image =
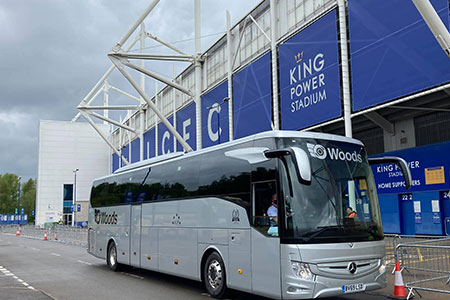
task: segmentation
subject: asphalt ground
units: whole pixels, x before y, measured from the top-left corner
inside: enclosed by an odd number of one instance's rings
[[[184,299],[205,299],[209,298],[201,284],[195,281],[180,278],[146,270],[130,268],[123,272],[111,272],[105,262],[88,254],[85,248],[62,243],[17,237],[13,235],[0,233],[0,300],[21,299],[66,299],[75,300],[122,299],[126,300],[135,299],[165,300]],[[368,300],[387,299],[393,292],[393,275],[388,275],[389,286],[382,290],[330,298],[339,300],[362,299]],[[233,300],[248,299],[268,299],[236,291],[232,291],[228,298]],[[423,292],[423,299],[448,299],[448,295]]]

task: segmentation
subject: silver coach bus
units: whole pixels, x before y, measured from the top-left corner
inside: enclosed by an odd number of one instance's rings
[[[279,299],[303,299],[332,296],[377,289],[386,287],[383,234],[374,179],[363,144],[358,140],[327,134],[283,131],[272,131],[258,134],[187,154],[179,153],[154,158],[117,170],[114,174],[95,180],[92,188],[89,215],[88,253],[105,260],[114,272],[125,265],[157,271],[204,282],[206,289],[211,296],[221,299],[229,288]],[[405,174],[406,185],[410,184],[410,174],[403,160],[391,157],[378,159],[375,163],[396,162]]]

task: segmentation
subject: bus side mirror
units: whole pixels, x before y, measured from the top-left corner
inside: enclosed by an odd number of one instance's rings
[[[294,156],[293,155],[295,165],[298,167],[298,171],[299,179],[300,182],[306,184],[311,184],[311,179],[312,175],[310,162],[309,158],[307,154],[303,149],[296,147],[292,147],[291,149],[293,150]]]
[[[406,189],[410,188],[412,184],[412,177],[409,169],[405,160],[399,157],[389,156],[385,156],[387,157],[383,157],[369,158],[368,160],[370,165],[393,163],[398,166],[401,170],[405,181]]]
[[[294,163],[295,169],[297,176],[299,182],[305,184],[310,184],[312,175],[311,170],[310,161],[307,154],[303,149],[296,147],[292,147],[288,148],[280,149],[266,151],[264,154],[268,158],[280,158],[289,155],[291,155]]]

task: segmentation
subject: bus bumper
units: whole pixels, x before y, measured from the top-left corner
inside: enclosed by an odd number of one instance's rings
[[[386,271],[385,269],[381,271],[372,272],[363,276],[359,276],[358,278],[350,279],[335,278],[327,276],[314,275],[313,280],[302,280],[296,276],[291,272],[283,272],[284,276],[282,283],[282,299],[307,299],[329,297],[350,294],[349,292],[344,292],[343,286],[350,285],[364,284],[364,290],[360,291],[361,292],[379,289],[386,287]],[[290,271],[291,266],[289,261],[282,261],[282,269]]]

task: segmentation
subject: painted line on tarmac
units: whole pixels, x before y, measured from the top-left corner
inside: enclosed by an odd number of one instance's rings
[[[20,283],[26,287],[33,290],[36,289],[23,280],[19,278],[12,273],[7,269],[2,266],[0,266],[0,272],[1,272],[6,276],[11,276],[15,279]]]
[[[55,253],[51,253],[51,255],[60,257],[62,255]]]
[[[92,263],[86,262],[81,260],[77,260],[77,262],[88,265],[92,265]]]

